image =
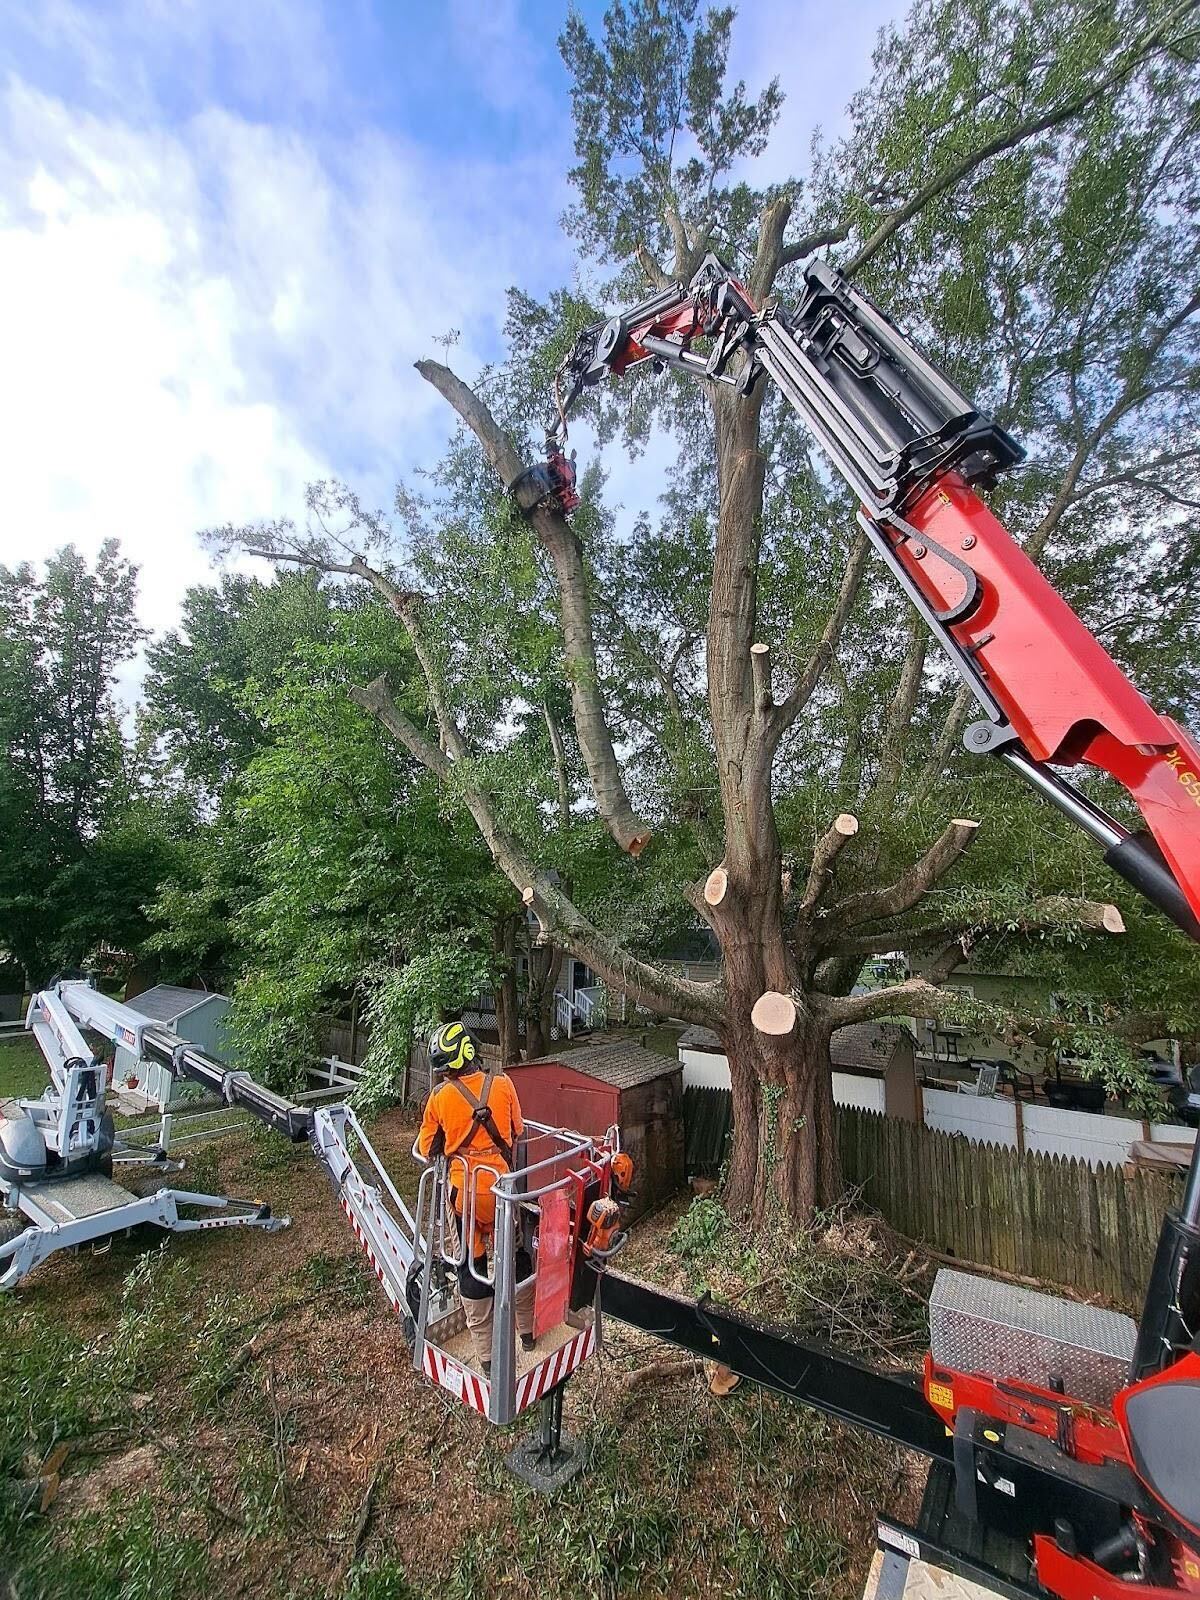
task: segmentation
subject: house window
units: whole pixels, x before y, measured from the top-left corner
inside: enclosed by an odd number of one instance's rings
[[[937,1019],[919,1019],[917,1023],[917,1048],[920,1055],[941,1062],[951,1063],[970,1059],[972,1052],[968,1031],[964,1025]],[[968,998],[975,998],[974,986],[963,983],[952,983],[945,987]]]

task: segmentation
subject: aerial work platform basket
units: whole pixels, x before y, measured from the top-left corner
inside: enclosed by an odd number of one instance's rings
[[[588,1212],[595,1202],[613,1195],[612,1161],[620,1149],[615,1128],[601,1139],[527,1122],[512,1171],[457,1156],[439,1157],[425,1166],[412,1208],[400,1193],[352,1109],[338,1105],[314,1112],[313,1141],[333,1179],[338,1200],[410,1339],[414,1370],[495,1424],[505,1425],[560,1387],[595,1352],[601,1336],[595,1267],[614,1250],[597,1251],[588,1245]],[[459,1287],[470,1282],[477,1296],[493,1296],[491,1371],[476,1358]],[[517,1295],[533,1293],[533,1349],[524,1348],[517,1331]],[[470,1244],[482,1234],[487,1240],[487,1265],[482,1272]],[[461,1217],[451,1195],[460,1194]]]

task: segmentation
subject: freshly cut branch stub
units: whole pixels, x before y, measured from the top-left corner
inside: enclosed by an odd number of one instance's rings
[[[756,642],[750,648],[755,705],[761,711],[769,711],[774,705],[770,657],[770,648],[766,643]]]
[[[723,901],[728,891],[728,873],[723,867],[718,866],[710,874],[706,880],[703,893],[705,901],[711,906],[715,907]]]
[[[794,1001],[789,995],[776,991],[766,991],[758,999],[752,1008],[751,1019],[753,1026],[762,1033],[773,1036],[785,1036],[793,1030],[797,1017],[797,1009]]]
[[[859,821],[854,815],[847,813],[841,813],[835,818],[833,826],[836,832],[847,838],[855,836],[859,829]]]

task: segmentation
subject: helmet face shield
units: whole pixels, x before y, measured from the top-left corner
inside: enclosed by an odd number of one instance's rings
[[[437,1072],[454,1073],[476,1069],[480,1056],[478,1041],[462,1022],[455,1021],[441,1025],[430,1037],[428,1051],[432,1068]]]

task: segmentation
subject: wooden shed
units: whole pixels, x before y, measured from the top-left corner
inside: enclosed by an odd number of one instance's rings
[[[510,1065],[506,1070],[516,1086],[524,1115],[536,1121],[599,1136],[615,1123],[619,1128],[623,1146],[634,1159],[636,1175],[630,1221],[659,1207],[685,1184],[682,1070],[678,1062],[626,1041],[588,1044],[551,1057]]]
[[[150,1021],[157,1022],[206,1053],[228,1064],[229,1054],[225,1039],[224,1023],[231,1001],[221,994],[160,983],[124,1001],[131,1010]],[[135,1109],[143,1100],[147,1106],[166,1105],[175,1099],[193,1097],[195,1089],[183,1081],[174,1079],[168,1069],[152,1062],[143,1062],[131,1051],[120,1045],[116,1048],[113,1071],[113,1084],[128,1106]]]

